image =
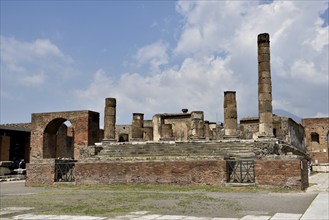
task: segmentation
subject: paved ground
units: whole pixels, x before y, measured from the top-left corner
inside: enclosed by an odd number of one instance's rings
[[[310,177],[310,183],[311,187],[304,193],[306,197],[299,197],[302,198],[307,198],[307,195],[316,195],[316,197],[308,208],[302,210],[295,204],[304,204],[296,200],[296,192],[293,196],[288,193],[282,195],[283,197],[292,198],[296,202],[291,202],[287,207],[287,212],[280,212],[270,215],[266,215],[266,210],[252,214],[247,214],[241,218],[229,218],[199,217],[183,215],[152,214],[147,211],[132,212],[125,215],[112,218],[89,216],[52,215],[39,215],[33,214],[33,207],[8,207],[0,209],[0,219],[4,220],[8,219],[27,220],[40,220],[44,219],[53,220],[115,220],[165,220],[240,220],[302,220],[329,220],[329,173],[325,173],[323,174],[315,174]],[[49,189],[38,188],[22,187],[22,182],[13,182],[0,185],[1,196],[30,194],[49,191]],[[274,209],[280,207],[280,204],[274,204],[280,200],[276,200],[274,194],[272,196],[273,200],[269,199],[264,199],[264,195],[260,194],[254,197],[252,197],[246,194],[247,198],[249,196],[249,203],[254,205],[258,202],[260,207],[268,207],[262,203],[272,203]],[[237,193],[231,195],[227,194],[226,196],[237,196]],[[5,218],[8,214],[12,214],[10,218]],[[240,199],[244,196],[239,194],[238,194]],[[248,209],[247,204],[244,208]],[[281,211],[286,209],[277,209]],[[295,210],[292,212],[288,211]]]

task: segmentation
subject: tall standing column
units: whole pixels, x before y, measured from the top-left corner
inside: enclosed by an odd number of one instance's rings
[[[134,141],[139,141],[143,140],[143,130],[144,114],[142,113],[133,113],[132,130],[132,139],[136,140]]]
[[[116,99],[114,98],[106,98],[105,101],[104,120],[104,140],[114,141],[115,139],[115,133],[116,115]]]
[[[236,92],[234,91],[225,91],[224,94],[224,135],[227,137],[236,137],[238,136],[237,125],[237,113],[236,96]]]
[[[270,59],[270,37],[268,33],[263,33],[258,35],[258,89],[259,111],[259,137],[273,137],[272,109],[272,87],[271,82]]]

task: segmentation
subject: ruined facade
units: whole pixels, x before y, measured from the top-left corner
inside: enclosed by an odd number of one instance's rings
[[[31,142],[30,161],[41,159],[54,158],[71,158],[78,159],[82,153],[80,149],[83,147],[89,146],[99,141],[99,113],[90,111],[70,111],[68,112],[40,113],[32,113],[31,134]],[[67,127],[64,123],[68,121],[71,127]]]
[[[235,91],[224,91],[224,124],[219,124],[205,120],[203,111],[189,111],[183,108],[182,113],[163,113],[155,114],[151,119],[145,120],[143,113],[132,113],[132,123],[128,125],[116,125],[116,99],[112,97],[105,100],[104,117],[104,132],[99,127],[99,113],[88,111],[60,112],[32,114],[30,162],[28,168],[27,185],[41,184],[50,184],[61,181],[75,182],[75,184],[166,184],[218,185],[238,183],[304,189],[308,186],[307,165],[308,157],[305,139],[305,131],[303,126],[287,117],[272,115],[272,92],[270,66],[270,42],[268,34],[260,34],[257,39],[258,51],[258,85],[259,113],[258,117],[242,118],[238,123],[238,104]],[[63,122],[70,121],[70,127]]]
[[[310,155],[313,164],[329,163],[329,118],[306,118],[302,119],[302,125],[303,125],[305,129],[305,134],[306,140],[307,150]]]

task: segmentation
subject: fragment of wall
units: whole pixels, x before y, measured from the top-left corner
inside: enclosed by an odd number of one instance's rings
[[[305,140],[307,148],[308,151],[312,159],[313,163],[329,163],[329,118],[306,118],[302,119],[302,125],[303,125],[305,129]],[[312,141],[311,134],[313,133],[317,133],[319,138],[317,142]]]

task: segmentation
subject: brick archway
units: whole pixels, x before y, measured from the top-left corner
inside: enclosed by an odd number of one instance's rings
[[[62,118],[57,118],[49,122],[44,131],[43,138],[43,158],[74,158],[74,129],[72,124],[69,120]],[[72,126],[67,126],[68,122]]]
[[[31,137],[31,147],[30,160],[49,158],[64,157],[72,157],[75,159],[79,159],[80,153],[80,148],[89,146],[99,141],[99,113],[90,111],[69,111],[67,112],[36,113],[32,114]],[[62,126],[65,121],[69,121],[71,123],[74,134],[72,134],[72,145],[73,149],[71,154],[67,152],[56,152],[56,146],[54,146],[56,136],[61,129]],[[65,131],[65,127],[62,127],[63,128]]]

